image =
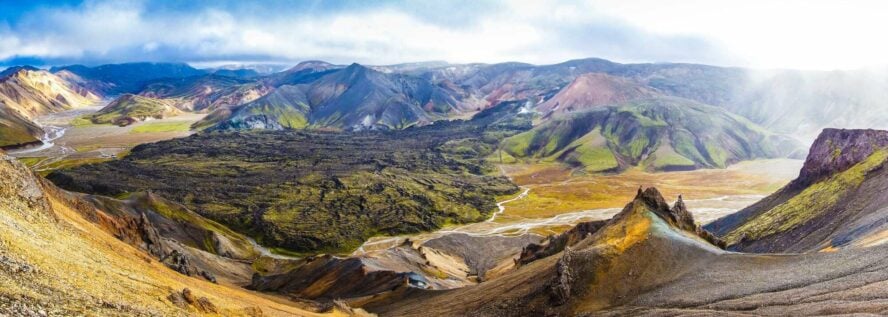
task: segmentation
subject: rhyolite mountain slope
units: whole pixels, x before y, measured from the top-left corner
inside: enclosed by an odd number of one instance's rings
[[[451,223],[477,222],[487,218],[496,208],[494,197],[515,192],[519,189],[504,177],[487,175],[494,169],[482,159],[494,151],[498,139],[529,128],[529,116],[515,114],[518,104],[504,104],[481,113],[469,121],[445,121],[422,127],[390,132],[333,133],[329,132],[267,131],[249,133],[213,132],[198,134],[185,138],[138,146],[124,159],[52,173],[49,178],[66,189],[115,196],[123,193],[150,190],[186,206],[202,215],[257,238],[263,244],[301,252],[350,251],[375,234],[397,234],[432,230]]]
[[[195,226],[212,222],[191,221],[198,217],[154,197],[142,195],[123,202],[101,197],[84,197],[59,190],[23,165],[0,151],[0,233],[0,315],[19,316],[50,316],[89,315],[114,316],[176,316],[199,315],[250,316],[312,316],[317,314],[236,287],[213,284],[197,274],[184,275],[213,267],[220,272],[236,272],[235,268],[251,269],[249,264],[219,256],[199,249],[211,250],[226,243],[215,243],[230,237],[236,240],[237,234],[216,234],[220,228],[200,229]],[[176,239],[195,245],[196,249],[180,243]],[[228,249],[221,248],[210,252],[220,252]],[[194,234],[188,238],[183,233]]]
[[[138,94],[142,96],[166,100],[170,102],[176,107],[184,111],[208,112],[223,108],[239,105],[255,100],[268,93],[271,88],[259,82],[212,74],[178,78],[164,79],[148,82]]]
[[[656,171],[685,170],[700,168],[723,168],[738,161],[759,158],[772,158],[789,156],[801,146],[787,138],[771,134],[747,120],[715,107],[676,97],[660,97],[649,99],[641,99],[614,106],[602,106],[552,119],[527,132],[506,139],[501,143],[506,159],[559,161],[581,168],[589,172],[618,171],[637,166]]]
[[[151,119],[161,119],[178,115],[182,113],[180,110],[173,106],[170,101],[130,94],[124,94],[119,97],[95,113],[87,117],[90,121],[97,124],[113,124],[121,126],[125,126],[140,121]]]
[[[38,142],[45,132],[33,121],[37,116],[95,104],[98,100],[98,96],[88,91],[78,90],[66,80],[48,72],[31,67],[15,67],[5,70],[0,78],[0,147],[20,146]]]
[[[263,97],[243,105],[222,111],[213,112],[197,126],[211,125],[214,121],[222,120],[213,127],[221,130],[234,129],[238,130],[245,129],[267,129],[271,130],[294,129],[302,129],[309,125],[309,116],[311,109],[303,87],[284,85],[278,87]]]
[[[342,68],[319,62],[300,64],[284,73],[269,78],[270,82],[277,84],[281,92],[258,105],[245,105],[231,110],[230,122],[219,123],[217,128],[300,128],[304,126],[345,130],[382,130],[401,129],[416,125],[422,125],[463,113],[477,111],[487,106],[465,96],[461,88],[443,83],[436,84],[424,78],[396,73],[385,73],[357,64]],[[262,124],[247,124],[243,122],[262,122]],[[206,120],[218,120],[214,117]]]
[[[839,252],[776,256],[725,252],[714,244],[719,241],[696,226],[680,198],[671,208],[654,188],[643,191],[617,215],[580,241],[558,253],[529,263],[492,281],[454,290],[438,291],[407,289],[369,300],[362,307],[369,311],[384,316],[466,315],[479,316],[539,316],[712,315],[820,315],[834,313],[882,314],[888,310],[888,254],[883,246],[866,249],[843,250]]]
[[[621,104],[640,99],[648,99],[661,96],[652,89],[626,79],[599,73],[587,73],[579,76],[556,94],[535,108],[545,118],[556,116],[564,113],[577,112],[600,106]]]
[[[734,250],[749,252],[805,252],[877,245],[888,242],[888,168],[888,130],[853,130],[825,129],[812,146],[798,178],[777,192],[749,207],[711,223],[706,227],[724,238]]]
[[[207,73],[183,63],[160,63],[139,62],[135,63],[109,64],[90,67],[82,65],[71,65],[50,68],[50,72],[57,73],[65,71],[78,76],[83,80],[87,80],[93,83],[90,88],[99,90],[103,95],[114,95],[124,93],[135,93],[141,90],[145,84],[151,81],[166,78],[181,78],[202,75]]]

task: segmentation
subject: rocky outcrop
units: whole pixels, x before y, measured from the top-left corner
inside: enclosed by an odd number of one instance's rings
[[[190,305],[198,311],[202,313],[218,313],[218,310],[214,304],[205,297],[196,297],[189,288],[185,288],[180,292],[173,292],[168,296],[168,300],[178,307],[187,309]]]
[[[888,147],[888,131],[878,130],[828,129],[824,129],[811,146],[809,153],[797,179],[793,181],[793,186],[803,187],[836,173],[844,171],[869,157],[875,151]]]
[[[607,220],[599,220],[580,223],[569,230],[556,236],[551,235],[547,237],[545,241],[539,244],[533,243],[528,245],[523,248],[516,262],[517,264],[522,265],[553,255],[565,250],[566,247],[572,246],[596,232],[606,224]]]

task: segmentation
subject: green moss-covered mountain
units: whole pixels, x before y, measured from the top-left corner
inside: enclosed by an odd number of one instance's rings
[[[520,160],[560,161],[593,172],[617,171],[635,166],[657,171],[686,170],[701,168],[723,168],[730,164],[746,159],[784,157],[799,149],[797,143],[785,138],[770,134],[748,121],[719,108],[676,97],[660,97],[634,101],[616,106],[600,107],[559,117],[536,127],[532,130],[505,139],[501,145],[501,150],[510,157]]]
[[[160,119],[178,115],[182,113],[179,109],[175,108],[169,101],[129,94],[124,94],[94,114],[87,117],[90,121],[97,124],[113,124],[123,126],[131,124],[137,121],[143,121],[147,119]]]
[[[496,210],[495,196],[515,193],[518,188],[504,177],[488,175],[496,171],[482,159],[493,152],[501,138],[530,128],[529,115],[516,115],[517,105],[507,104],[482,112],[470,121],[442,121],[428,126],[391,132],[336,133],[325,132],[271,131],[245,133],[229,132],[207,132],[185,138],[138,146],[124,159],[107,163],[84,166],[51,174],[48,178],[70,190],[108,195],[116,195],[147,190],[180,203],[206,217],[253,236],[267,245],[303,252],[351,250],[373,235],[405,233],[436,229],[446,224],[482,221]]]
[[[230,129],[268,129],[272,130],[291,129],[301,129],[308,126],[308,116],[311,110],[307,97],[302,89],[296,86],[286,85],[280,87],[263,97],[228,111],[229,113],[214,112],[198,126],[209,126],[216,124],[215,129],[225,130]]]

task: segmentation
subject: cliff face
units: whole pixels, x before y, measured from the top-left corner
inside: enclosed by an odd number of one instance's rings
[[[810,148],[809,153],[798,178],[793,182],[795,186],[805,186],[839,172],[844,171],[867,158],[875,151],[888,147],[888,131],[876,130],[824,129]]]
[[[733,250],[752,252],[802,252],[881,244],[888,235],[888,195],[883,194],[888,190],[888,171],[885,167],[888,162],[888,131],[825,129],[813,145],[798,178],[777,192],[759,202],[740,211],[709,224],[707,228],[724,238]]]

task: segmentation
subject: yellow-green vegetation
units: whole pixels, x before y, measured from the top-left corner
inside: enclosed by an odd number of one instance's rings
[[[506,173],[516,184],[531,188],[526,198],[507,203],[507,213],[497,217],[497,221],[507,222],[523,218],[542,218],[575,211],[620,207],[632,199],[636,189],[640,186],[659,188],[665,197],[673,198],[682,193],[685,199],[703,199],[731,195],[763,195],[771,193],[783,186],[794,177],[794,173],[773,172],[765,173],[765,167],[778,164],[772,161],[750,162],[756,164],[745,164],[743,169],[706,169],[677,172],[647,172],[641,169],[631,169],[619,174],[595,175],[578,175],[565,166],[557,164],[511,164],[502,166]],[[788,168],[794,172],[798,170],[800,162],[794,161]]]
[[[692,167],[694,166],[694,162],[687,158],[682,156],[675,153],[667,153],[669,154],[655,156],[653,161],[651,164],[655,169],[660,170],[672,166],[687,166]]]
[[[171,121],[169,122],[146,122],[132,128],[130,132],[133,133],[151,133],[174,132],[185,132],[189,131],[192,122],[184,121]]]
[[[303,104],[299,104],[295,106],[268,104],[261,103],[249,106],[243,115],[263,115],[275,118],[276,122],[285,128],[300,129],[305,127],[308,125],[308,121],[305,116],[308,106]]]
[[[882,166],[888,157],[888,150],[880,150],[873,153],[865,160],[844,171],[811,185],[800,193],[781,204],[747,221],[742,225],[724,237],[725,241],[729,244],[734,244],[744,237],[751,239],[759,239],[773,234],[790,230],[829,210],[847,193],[856,189],[863,181],[867,173],[874,169]]]
[[[696,165],[694,162],[686,157],[679,155],[669,144],[663,144],[654,153],[647,158],[643,164],[646,166],[652,166],[654,170],[684,170],[693,169]]]
[[[41,176],[45,176],[54,171],[60,169],[71,168],[84,165],[99,163],[109,161],[113,159],[107,158],[67,158],[40,165],[37,171]]]
[[[510,156],[514,156],[510,153],[520,154],[521,157],[525,156],[530,145],[535,135],[535,131],[529,131],[507,138],[502,141],[502,147],[506,152]]]
[[[589,172],[598,172],[616,169],[618,167],[618,163],[611,152],[606,148],[596,147],[592,147],[585,145],[580,145],[571,153],[575,155],[571,158],[575,160]]]
[[[780,157],[792,151],[797,142],[769,134],[754,125],[731,114],[722,109],[679,98],[664,97],[637,101],[617,106],[599,107],[554,118],[541,124],[532,130],[504,140],[500,148],[519,161],[527,163],[542,161],[559,161],[575,167],[586,167],[586,171],[592,172],[628,169],[637,166],[650,170],[682,170],[707,167],[724,168],[730,163],[748,159]],[[667,153],[662,153],[654,159],[650,157],[664,147],[669,147]],[[778,144],[793,149],[778,149]],[[609,157],[605,151],[612,152]]]
[[[26,166],[31,167],[32,167],[45,160],[47,158],[43,157],[22,157],[17,159],[26,165]]]
[[[74,150],[77,152],[88,152],[96,150],[104,147],[103,145],[99,144],[86,144],[82,145],[74,146]]]
[[[0,118],[0,147],[7,146],[12,146],[25,144],[40,141],[31,134],[25,127],[14,122],[5,122],[4,118]],[[39,131],[35,129],[35,133]]]
[[[151,197],[150,194],[142,193],[138,195],[149,195],[145,200],[148,204],[149,208],[169,219],[197,226],[206,230],[215,232],[218,234],[223,235],[235,242],[240,242],[245,247],[249,245],[244,236],[232,230],[225,226],[213,221],[200,216],[182,206],[171,203],[155,197]],[[134,198],[130,194],[130,199]]]
[[[73,127],[85,127],[101,125],[108,125],[111,123],[97,123],[92,121],[91,116],[83,116],[85,117],[80,117],[72,119],[68,124]]]

